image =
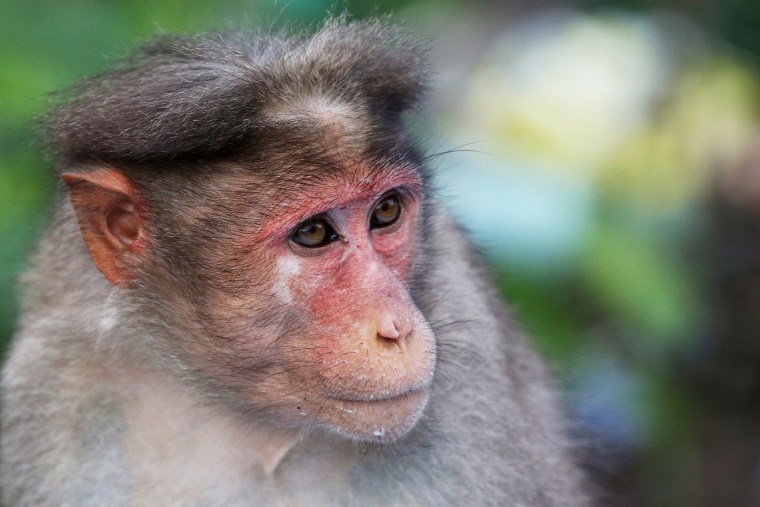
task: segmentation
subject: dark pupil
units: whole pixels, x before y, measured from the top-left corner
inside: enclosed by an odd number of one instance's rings
[[[382,227],[390,225],[396,221],[400,214],[400,207],[398,199],[394,196],[387,198],[378,204],[375,209],[371,221],[371,225],[374,227]]]
[[[306,247],[317,247],[325,245],[334,239],[337,236],[330,226],[324,220],[317,220],[306,224],[296,231],[292,237],[294,242]]]

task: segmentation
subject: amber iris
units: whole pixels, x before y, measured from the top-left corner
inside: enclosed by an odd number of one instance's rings
[[[302,246],[309,248],[317,248],[325,245],[333,241],[338,238],[337,234],[329,224],[323,219],[314,219],[302,225],[291,237],[292,241]]]
[[[399,197],[395,194],[393,194],[382,199],[376,206],[370,220],[370,226],[373,228],[380,228],[389,226],[397,221],[401,213],[401,206]]]

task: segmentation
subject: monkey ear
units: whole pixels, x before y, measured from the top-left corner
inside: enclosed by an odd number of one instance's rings
[[[72,204],[75,212],[87,247],[97,267],[112,284],[127,285],[135,278],[135,268],[141,248],[145,241],[145,232],[140,214],[142,204],[134,187],[127,177],[115,169],[100,169],[94,172],[80,173],[66,173],[61,176],[68,187]]]

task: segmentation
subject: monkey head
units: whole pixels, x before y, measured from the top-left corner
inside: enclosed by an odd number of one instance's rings
[[[113,286],[112,298],[122,299],[121,312],[132,312],[115,326],[141,325],[129,331],[130,353],[146,347],[176,379],[195,387],[210,403],[222,403],[244,417],[262,419],[279,427],[325,429],[359,441],[387,443],[406,435],[423,415],[435,367],[436,344],[433,332],[412,298],[425,223],[426,176],[419,153],[404,128],[400,115],[418,102],[426,85],[423,51],[400,31],[377,22],[345,24],[337,19],[309,38],[287,42],[263,36],[255,46],[224,35],[158,39],[117,70],[78,84],[74,98],[48,117],[48,143],[52,146],[86,245],[96,266]]]
[[[363,155],[351,133],[335,127],[345,119],[316,117],[311,126],[319,135],[299,148],[300,169],[288,149],[258,142],[255,155],[227,163],[200,181],[189,182],[174,174],[146,185],[138,170],[131,179],[122,169],[110,168],[63,174],[86,245],[96,266],[116,289],[132,297],[131,307],[139,308],[143,319],[152,317],[167,353],[182,360],[182,370],[196,383],[250,417],[263,418],[281,427],[326,429],[357,441],[387,443],[402,437],[419,421],[426,404],[435,366],[436,348],[433,332],[413,300],[410,289],[421,235],[424,186],[418,165],[403,157],[381,158]],[[304,157],[309,147],[330,136],[332,149]],[[270,164],[266,171],[260,168],[265,159]],[[176,192],[182,191],[182,202],[177,202]]]

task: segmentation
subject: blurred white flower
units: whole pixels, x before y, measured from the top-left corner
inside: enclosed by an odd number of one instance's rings
[[[465,99],[464,110],[469,112],[471,126],[478,128],[499,153],[542,160],[567,168],[583,171],[596,168],[630,133],[647,121],[647,115],[654,101],[667,85],[669,64],[664,59],[663,40],[654,26],[643,18],[599,18],[554,13],[509,31],[487,56],[480,70],[474,77]]]

